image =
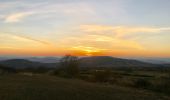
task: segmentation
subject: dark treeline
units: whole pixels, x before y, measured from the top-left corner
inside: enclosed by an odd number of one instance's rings
[[[2,75],[3,74],[16,73],[18,71],[14,68],[9,67],[1,65],[0,66],[0,74]]]

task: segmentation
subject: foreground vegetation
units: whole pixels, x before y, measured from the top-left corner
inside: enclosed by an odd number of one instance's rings
[[[12,74],[10,75],[1,75],[0,78],[0,100],[124,100],[128,99],[133,100],[169,100],[170,98],[170,97],[167,96],[159,93],[155,93],[150,91],[145,90],[126,87],[116,85],[112,85],[95,83],[90,83],[85,81],[74,79],[69,79],[59,78],[55,76],[43,75],[34,75]]]
[[[60,67],[53,68],[45,67],[31,67],[20,69],[18,69],[0,65],[0,100],[124,100],[128,99],[133,100],[170,100],[170,68],[168,67],[79,67],[79,58],[72,56],[66,56],[61,59]]]

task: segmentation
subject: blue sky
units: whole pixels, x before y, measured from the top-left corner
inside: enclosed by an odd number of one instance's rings
[[[66,53],[72,53],[78,55],[101,55],[124,56],[170,56],[170,47],[168,43],[170,39],[170,12],[169,14],[170,6],[170,0],[0,0],[0,54],[15,55],[62,55]],[[23,52],[17,52],[18,50]]]

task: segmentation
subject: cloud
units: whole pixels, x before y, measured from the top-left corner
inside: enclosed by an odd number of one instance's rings
[[[113,35],[114,34],[115,36],[120,37],[131,34],[140,33],[158,33],[162,31],[170,31],[170,27],[139,27],[135,26],[137,27],[129,26],[115,26],[99,25],[81,25],[80,27],[80,31],[85,32],[91,33],[104,34],[108,34],[108,33]]]
[[[6,46],[1,46],[0,49],[12,49],[21,50],[18,48],[10,47]]]
[[[20,21],[26,17],[27,17],[31,15],[35,13],[33,12],[20,12],[18,13],[14,13],[5,17],[5,22],[8,23],[15,22],[19,22]]]
[[[71,36],[65,37],[60,40],[56,41],[56,42],[61,45],[57,46],[58,47],[62,48],[60,46],[66,50],[71,52],[71,54],[80,55],[89,55],[87,56],[96,55],[105,55],[113,53],[118,52],[121,54],[121,52],[125,52],[126,51],[127,53],[133,51],[138,51],[145,50],[145,47],[139,43],[135,41],[131,40],[126,40],[120,39],[116,37],[113,37],[105,35],[99,34],[100,35],[88,34],[82,34],[75,36]]]
[[[65,37],[60,41],[57,42],[61,44],[62,44],[66,47],[70,48],[73,50],[78,50],[86,52],[95,51],[103,52],[118,51],[124,51],[128,52],[137,51],[144,51],[148,49],[139,41],[134,40],[134,38],[130,38],[126,39],[122,38],[122,37],[135,34],[138,33],[142,34],[144,33],[148,34],[159,33],[163,31],[170,31],[170,28],[168,27],[144,27],[120,26],[115,26],[97,25],[82,25],[78,28],[77,32],[81,34],[78,35]]]
[[[87,42],[94,43],[97,47],[97,45],[102,48],[102,47],[107,48],[109,47],[110,49],[114,49],[112,48],[117,49],[136,49],[141,50],[145,48],[138,43],[136,42],[135,41],[122,39],[115,37],[105,35],[101,35],[101,34],[99,35],[88,35],[80,37],[81,40],[79,40],[85,43],[89,43]]]
[[[0,9],[5,9],[10,8],[17,5],[19,2],[20,1],[12,1],[8,2],[4,1],[6,2],[1,2],[0,5]]]
[[[6,33],[6,31],[3,35],[1,32],[0,36],[2,40],[3,38],[8,39],[12,39],[20,41],[30,41],[38,43],[45,45],[50,45],[50,43],[42,40],[37,39],[30,37],[22,35],[18,35],[13,33]]]
[[[113,40],[113,38],[108,36],[100,35],[88,35],[86,36],[92,40],[96,41],[97,42],[109,42]]]
[[[141,42],[140,40],[136,39],[136,37],[145,36],[145,35],[150,36],[149,34],[155,34],[164,32],[168,32],[170,31],[170,27],[156,27],[132,26],[118,26],[100,25],[80,25],[80,26],[77,30],[80,35],[75,37],[73,37],[72,36],[71,41],[75,41],[79,43],[79,44],[76,45],[79,47],[84,46],[97,48],[100,49],[105,49],[105,52],[112,52],[117,51],[130,53],[137,52],[145,51],[149,50],[145,43]],[[130,35],[130,38],[123,38],[125,37],[129,37]],[[83,48],[81,49],[85,49],[87,48]],[[70,44],[72,43],[67,43]],[[74,44],[76,44],[75,42]],[[139,35],[140,34],[142,35]],[[69,39],[68,40],[69,42]]]
[[[97,25],[80,25],[80,27],[79,27],[81,31],[90,32],[98,32],[109,31],[113,30],[113,27],[111,26]]]
[[[57,43],[61,44],[66,48],[72,48],[72,50],[78,50],[78,49],[82,51],[91,50],[94,51],[99,50],[103,51],[104,50],[105,52],[109,51],[118,50],[130,50],[134,49],[135,50],[144,50],[145,48],[140,44],[135,41],[130,40],[126,40],[120,39],[119,38],[105,35],[98,34],[100,35],[88,34],[84,34],[82,35],[82,34],[77,36],[73,36],[62,38],[62,40],[58,40]]]
[[[48,18],[53,17],[53,18],[57,16],[66,16],[68,18],[76,18],[77,21],[79,17],[80,18],[84,18],[90,16],[88,15],[93,15],[94,13],[93,9],[87,3],[81,2],[71,3],[73,2],[64,3],[66,2],[58,2],[60,3],[49,1],[51,2],[45,2],[47,1],[41,2],[36,2],[32,3],[24,1],[19,1],[21,2],[11,2],[3,3],[2,5],[5,5],[2,7],[2,11],[0,9],[0,12],[6,12],[10,11],[12,9],[13,13],[7,14],[9,13],[3,13],[4,15],[2,16],[5,16],[4,21],[5,22],[7,23],[18,22],[29,16],[34,15],[35,15],[39,18]],[[24,9],[19,9],[19,12],[17,8],[23,8]],[[16,9],[17,9],[17,12],[14,12]],[[1,4],[0,5],[1,7]],[[82,9],[79,9],[80,8]]]
[[[19,39],[19,38],[22,39],[32,41],[46,45],[49,45],[51,43],[41,40],[30,37],[26,36],[14,35],[15,37]]]

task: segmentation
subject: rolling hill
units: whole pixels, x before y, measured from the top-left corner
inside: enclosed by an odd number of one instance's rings
[[[128,59],[116,58],[108,56],[95,56],[91,57],[85,57],[80,59],[81,66],[84,67],[90,66],[91,67],[156,67],[159,65],[143,62],[141,61]]]
[[[15,68],[19,69],[31,67],[31,68],[42,67],[55,67],[58,65],[55,63],[44,63],[31,61],[23,59],[12,59],[10,60],[0,61],[0,64],[4,66]]]
[[[137,60],[126,59],[110,57],[111,56],[93,56],[91,57],[85,57],[79,58],[80,62],[80,67],[90,67],[94,68],[97,67],[157,67],[162,65],[148,63],[139,61]],[[34,68],[39,67],[49,67],[49,68],[53,67],[57,67],[59,64],[59,63],[57,60],[56,63],[46,63],[35,61],[33,59],[30,61],[31,60],[21,59],[11,59],[9,60],[0,61],[0,64],[6,66],[16,68],[21,68],[36,67]]]

